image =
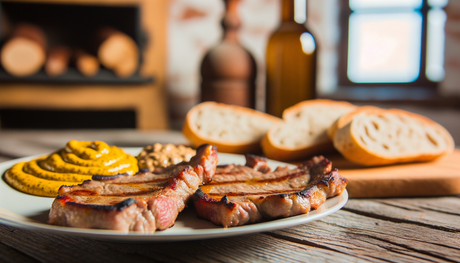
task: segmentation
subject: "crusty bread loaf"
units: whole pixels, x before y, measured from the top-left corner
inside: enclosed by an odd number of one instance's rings
[[[190,140],[193,146],[197,147],[202,144],[209,143],[217,146],[219,152],[236,153],[257,153],[261,151],[260,146],[260,140],[270,127],[277,124],[282,123],[282,119],[258,111],[243,107],[213,102],[204,102],[192,108],[187,114],[182,131],[185,137]]]
[[[283,114],[284,123],[275,126],[271,128],[262,140],[261,145],[265,156],[271,159],[286,161],[305,159],[312,155],[325,153],[334,149],[331,141],[327,135],[327,130],[336,119],[355,108],[355,106],[347,102],[321,99],[315,99],[301,102],[285,110]]]
[[[358,164],[369,166],[383,165],[407,162],[429,161],[451,152],[454,148],[454,142],[452,137],[447,130],[435,122],[427,118],[417,114],[397,109],[382,109],[369,106],[361,107],[343,116],[336,122],[338,128],[333,135],[334,137],[333,142],[336,149],[347,159]]]

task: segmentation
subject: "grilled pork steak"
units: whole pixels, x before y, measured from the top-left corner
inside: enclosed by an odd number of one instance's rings
[[[294,169],[289,169],[285,167],[278,167],[274,172],[270,172],[265,158],[246,155],[246,166],[232,164],[218,167],[212,181],[198,189],[193,198],[198,217],[209,220],[215,224],[227,227],[248,224],[270,219],[285,217],[308,213],[312,209],[317,209],[327,198],[342,194],[349,180],[340,176],[337,170],[331,171],[331,162],[322,156],[315,157]]]
[[[157,230],[163,230],[173,226],[179,212],[183,210],[187,202],[200,185],[211,180],[215,172],[218,160],[216,146],[204,145],[197,149],[197,153],[189,162],[185,162],[152,172],[143,171],[133,176],[126,175],[110,176],[95,175],[91,180],[75,186],[62,186],[59,190],[59,196],[54,200],[49,216],[49,224],[85,228],[91,228],[117,230],[122,232],[135,231],[146,233],[151,233]]]

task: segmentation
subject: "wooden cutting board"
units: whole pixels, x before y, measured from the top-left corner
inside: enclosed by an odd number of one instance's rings
[[[328,155],[327,158],[331,160],[334,168],[338,168],[340,174],[350,180],[347,188],[350,198],[392,197],[425,196],[431,196],[454,195],[460,194],[460,150],[455,150],[454,152],[437,160],[431,162],[404,164],[369,168],[356,165],[348,161],[339,155]]]

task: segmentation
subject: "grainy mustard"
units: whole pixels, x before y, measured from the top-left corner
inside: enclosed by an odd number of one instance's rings
[[[143,150],[137,157],[139,164],[139,168],[146,168],[150,170],[153,170],[158,167],[165,167],[185,161],[189,161],[197,152],[191,148],[182,145],[176,146],[172,144],[167,144],[163,145],[159,143],[154,143],[156,144],[146,146]]]

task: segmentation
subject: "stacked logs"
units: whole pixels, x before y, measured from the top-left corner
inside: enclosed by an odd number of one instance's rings
[[[96,75],[99,71],[101,65],[106,68],[114,72],[118,77],[123,78],[132,76],[136,71],[139,65],[139,48],[133,39],[127,35],[113,28],[106,27],[97,31],[93,40],[93,49],[90,51],[86,51],[80,48],[72,49],[66,46],[60,46],[48,47],[46,36],[42,29],[37,26],[29,24],[19,24],[14,29],[0,51],[0,62],[6,72],[14,76],[21,77],[33,75],[43,68],[46,74],[52,77],[58,76],[64,74],[67,70],[69,66],[74,66],[83,76],[90,77]]]
[[[33,75],[41,69],[46,59],[46,40],[45,35],[39,27],[27,24],[21,24],[15,28],[7,42],[3,46],[0,53],[0,61],[5,70],[12,75],[20,77],[23,76]]]
[[[136,70],[138,66],[139,54],[138,47],[132,38],[125,34],[112,28],[107,27],[99,29],[96,35],[96,47],[99,60],[103,66],[114,71],[119,77],[127,77],[132,75]]]

